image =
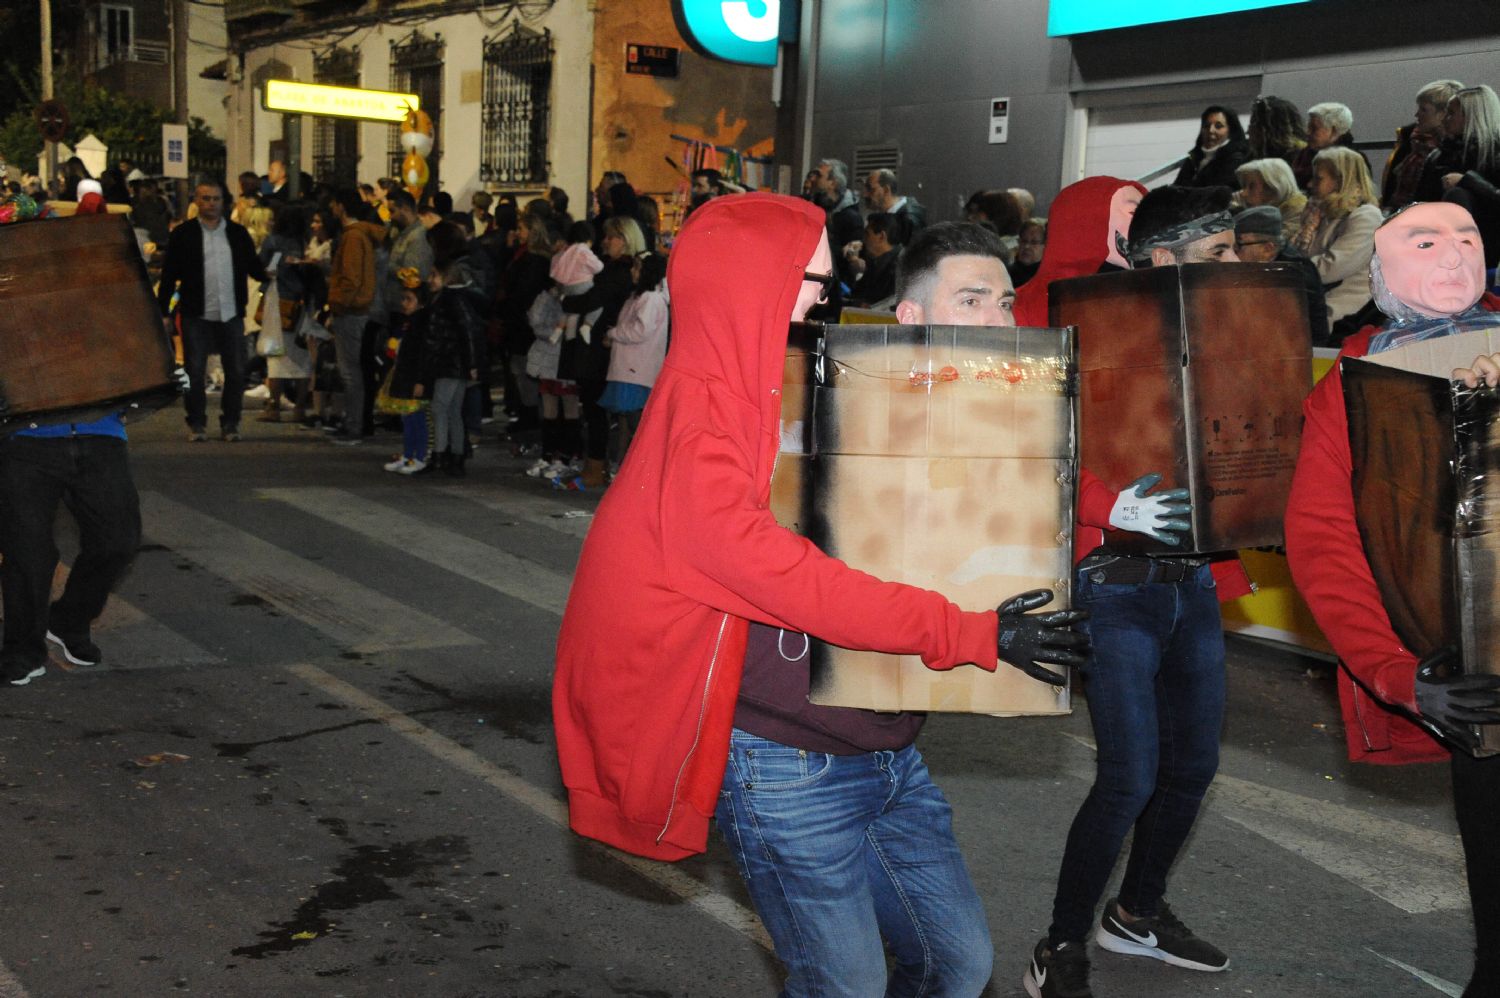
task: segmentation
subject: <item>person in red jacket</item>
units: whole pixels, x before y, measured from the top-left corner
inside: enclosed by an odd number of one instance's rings
[[[1473,743],[1467,723],[1500,723],[1500,697],[1495,676],[1440,678],[1437,667],[1445,651],[1420,662],[1395,633],[1362,546],[1357,525],[1351,479],[1353,469],[1340,365],[1336,364],[1304,401],[1305,429],[1285,518],[1287,556],[1295,583],[1339,657],[1338,686],[1350,759],[1359,762],[1393,765],[1451,759],[1454,804],[1466,856],[1477,943],[1475,967],[1464,998],[1488,998],[1500,993],[1500,822],[1500,757],[1478,759],[1463,751],[1450,753],[1435,732],[1461,747]],[[1483,248],[1473,218],[1458,205],[1428,202],[1401,211],[1377,229],[1371,275],[1376,304],[1392,320],[1383,327],[1367,326],[1345,341],[1339,358],[1373,355],[1414,342],[1482,328],[1500,330],[1500,299],[1484,293]],[[1473,368],[1453,372],[1470,386],[1500,384],[1500,356],[1476,358]]]
[[[735,769],[726,772],[751,621],[853,648],[919,655],[931,669],[996,668],[999,659],[1043,674],[1037,663],[1079,664],[1086,649],[1075,610],[1028,614],[1052,595],[1043,589],[1008,601],[999,612],[965,612],[937,593],[880,580],[852,569],[776,523],[768,508],[771,475],[780,444],[781,394],[789,321],[801,318],[835,279],[823,212],[800,199],[749,193],[712,200],[691,214],[669,257],[673,339],[633,444],[585,542],[559,635],[553,702],[558,750],[574,831],[646,857],[674,861],[704,850],[710,816],[723,818],[729,787],[753,796],[759,817],[799,853],[780,869],[798,907],[791,921],[777,917],[752,871],[750,888],[789,974],[785,995],[804,995],[833,985],[869,994],[876,974],[884,991],[886,968],[882,935],[897,952],[898,975],[918,973],[953,985],[943,993],[974,995],[985,985],[992,957],[982,911],[952,839],[947,805],[910,745],[857,754],[871,764],[857,771],[826,750],[739,751]],[[865,824],[852,853],[820,852],[824,819]],[[1008,303],[1009,283],[995,280],[987,297]]]
[[[1162,476],[1147,473],[1119,492],[1082,468],[1075,539],[1078,572],[1073,598],[1091,614],[1088,624],[1095,652],[1084,672],[1097,756],[1095,782],[1071,824],[1060,868],[1048,935],[1037,943],[1022,983],[1031,998],[1091,998],[1086,938],[1127,833],[1133,832],[1132,848],[1118,897],[1107,902],[1093,937],[1102,948],[1202,971],[1223,971],[1229,964],[1223,951],[1192,934],[1163,900],[1168,873],[1191,829],[1216,770],[1225,697],[1224,644],[1218,602],[1248,594],[1248,579],[1235,555],[1129,556],[1110,549],[1104,528],[1146,533],[1168,543],[1189,525],[1188,490],[1152,491]],[[1130,224],[1130,260],[1137,267],[1236,261],[1228,189],[1164,187],[1142,198]],[[1093,235],[1073,233],[1076,244],[1096,245],[1107,215],[1095,210]],[[1095,187],[1096,204],[1102,201],[1108,184]]]
[[[1017,290],[1015,313],[1017,325],[1028,327],[1049,326],[1049,285],[1052,281],[1126,269],[1129,265],[1124,254],[1124,244],[1135,211],[1146,191],[1142,184],[1110,177],[1092,177],[1075,183],[1063,189],[1053,201],[1048,221],[1048,240],[1037,273]]]

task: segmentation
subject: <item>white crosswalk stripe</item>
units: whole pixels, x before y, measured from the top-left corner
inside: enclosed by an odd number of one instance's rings
[[[144,612],[118,593],[111,596],[102,614],[92,625],[92,633],[104,652],[104,666],[111,670],[172,666],[217,664],[224,660]],[[55,574],[53,592],[54,600],[61,595],[69,570],[68,566],[59,564]],[[64,668],[74,668],[63,663],[54,651],[54,661]]]
[[[393,545],[412,556],[560,617],[568,595],[571,577],[418,518],[336,488],[307,487],[257,490],[260,496],[282,503],[380,543]]]
[[[366,654],[396,650],[482,644],[480,639],[334,572],[296,556],[231,525],[148,490],[140,495],[147,535],[217,575],[262,598],[284,614],[304,622],[351,651]]]
[[[512,489],[464,485],[440,487],[436,491],[478,504],[487,509],[501,514],[505,521],[529,523],[581,539],[586,535],[593,521],[592,509],[564,500],[564,493],[555,493],[556,498]]]

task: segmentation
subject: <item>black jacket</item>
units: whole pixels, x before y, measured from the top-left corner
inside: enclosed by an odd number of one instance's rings
[[[198,219],[193,219],[178,226],[169,236],[158,292],[158,301],[163,315],[169,314],[171,297],[175,289],[180,291],[179,309],[182,315],[191,318],[202,318],[204,309],[203,231]],[[247,276],[265,282],[267,276],[257,256],[253,242],[247,230],[226,217],[222,219],[231,253],[237,316],[242,317],[245,312],[248,294]]]
[[[543,293],[551,283],[548,258],[522,249],[505,267],[498,305],[498,315],[502,328],[502,341],[506,354],[512,357],[525,356],[536,338],[526,316],[538,294]]]
[[[1309,315],[1311,344],[1316,347],[1339,345],[1330,341],[1328,311],[1321,278],[1315,265],[1306,255],[1292,247],[1288,246],[1279,253],[1274,262],[1291,264],[1296,267],[1303,280]]]
[[[469,371],[484,368],[485,341],[484,328],[479,309],[482,300],[477,293],[466,287],[450,286],[440,291],[429,306],[421,360],[421,382],[430,385],[439,378],[469,379]]]
[[[1248,141],[1231,139],[1224,144],[1205,165],[1203,151],[1197,145],[1190,151],[1173,184],[1177,186],[1199,187],[1222,186],[1237,190],[1240,186],[1235,174],[1236,168],[1251,160],[1252,156]]]
[[[585,315],[597,308],[602,310],[590,333],[589,349],[603,359],[601,370],[607,371],[608,348],[604,344],[605,334],[616,324],[621,310],[633,291],[632,267],[633,259],[628,256],[605,260],[604,267],[594,278],[592,288],[580,294],[565,297],[560,301],[564,311],[571,314]]]
[[[850,293],[850,303],[854,305],[872,305],[891,297],[895,292],[896,267],[900,252],[900,247],[890,250],[881,256],[867,262],[865,271],[856,283]]]
[[[424,393],[427,398],[431,398],[431,385],[423,381],[423,351],[428,323],[428,309],[422,308],[412,315],[394,314],[391,332],[400,341],[388,390],[390,397],[409,399],[414,397],[415,386],[425,384]]]

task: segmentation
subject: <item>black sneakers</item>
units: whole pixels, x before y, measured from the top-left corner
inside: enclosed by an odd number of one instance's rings
[[[1060,942],[1055,948],[1049,948],[1049,941],[1045,936],[1036,946],[1031,963],[1023,979],[1024,990],[1032,998],[1092,998],[1089,982],[1089,963],[1083,943]]]
[[[31,680],[45,674],[45,666],[41,664],[33,665],[27,665],[17,660],[0,661],[0,682],[6,685],[19,686],[27,685]]]
[[[1094,939],[1102,948],[1119,954],[1148,956],[1178,967],[1209,972],[1224,971],[1228,966],[1229,958],[1216,947],[1196,937],[1171,911],[1166,902],[1160,902],[1157,915],[1127,922],[1120,914],[1118,900],[1112,898],[1105,906],[1101,922]]]
[[[58,646],[63,656],[69,663],[79,666],[95,666],[102,660],[102,654],[98,646],[94,644],[87,633],[61,635],[48,630],[46,638]]]

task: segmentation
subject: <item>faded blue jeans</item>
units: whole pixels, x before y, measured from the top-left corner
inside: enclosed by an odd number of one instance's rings
[[[878,998],[882,996],[976,996],[989,980],[994,956],[985,914],[953,835],[950,808],[915,748],[842,756],[800,750],[735,729],[716,817],[757,910],[788,973],[783,998]],[[887,973],[886,946],[894,959],[894,969]]]
[[[1088,704],[1097,750],[1095,783],[1070,827],[1058,881],[1050,937],[1053,943],[1085,940],[1126,834],[1134,827],[1133,844],[1119,894],[1121,904],[1134,915],[1154,915],[1165,890],[1167,874],[1190,831],[1216,771],[1225,700],[1224,641],[1215,585],[1207,564],[1179,583],[1097,584],[1080,570],[1073,605],[1089,610],[1093,653],[1085,672]]]

